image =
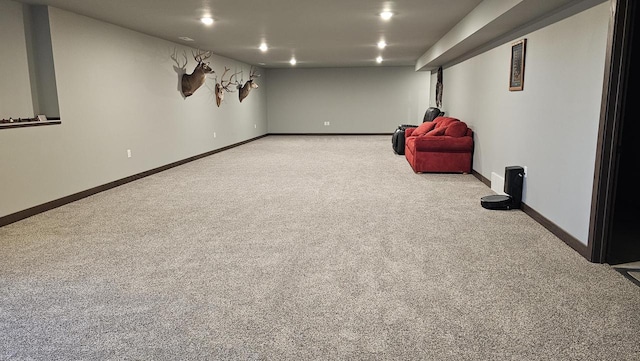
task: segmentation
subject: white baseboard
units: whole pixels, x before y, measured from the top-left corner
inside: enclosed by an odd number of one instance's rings
[[[501,176],[494,172],[492,172],[491,175],[491,189],[498,194],[503,195],[505,195],[504,188],[504,177]]]

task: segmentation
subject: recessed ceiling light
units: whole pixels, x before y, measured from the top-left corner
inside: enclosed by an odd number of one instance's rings
[[[385,48],[387,44],[386,43],[384,40],[382,40],[377,43],[378,48],[383,49]]]
[[[297,61],[296,61],[295,57],[292,57],[290,61],[291,66],[292,65],[296,65]]]
[[[389,20],[393,15],[394,14],[390,11],[384,11],[380,13],[380,17],[384,20]]]
[[[268,49],[268,48],[267,44],[263,42],[259,47],[259,48],[262,52],[266,52]]]
[[[379,56],[376,58],[376,62],[378,63],[382,63],[383,59],[381,56]]]
[[[179,39],[185,41],[192,42],[195,40],[189,37],[183,36],[184,37],[179,37]]]
[[[204,17],[200,19],[201,22],[206,25],[212,25],[214,23],[214,19],[210,17]]]

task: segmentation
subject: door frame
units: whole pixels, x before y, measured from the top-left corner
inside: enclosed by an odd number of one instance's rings
[[[588,253],[592,262],[603,263],[607,262],[607,250],[611,235],[611,226],[615,204],[615,197],[618,169],[617,158],[619,141],[621,137],[621,128],[624,115],[624,106],[627,95],[627,77],[630,65],[631,32],[633,21],[631,3],[638,0],[610,0],[611,14],[606,51],[603,89],[594,174],[588,244]]]

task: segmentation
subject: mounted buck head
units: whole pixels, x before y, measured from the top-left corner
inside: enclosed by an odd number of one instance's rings
[[[224,92],[234,92],[229,88],[232,84],[237,85],[237,79],[234,83],[232,80],[239,73],[235,73],[230,76],[226,82],[223,78],[230,69],[225,67],[225,70],[221,77],[220,82],[216,82],[215,87],[216,103],[218,107],[219,107],[224,98]]]
[[[185,97],[191,96],[199,87],[203,85],[206,79],[206,75],[214,72],[209,65],[209,62],[204,61],[211,57],[211,52],[209,51],[204,52],[199,50],[197,54],[192,51],[192,54],[197,63],[196,67],[191,74],[184,74],[182,77],[182,92]]]
[[[251,66],[250,72],[250,76],[249,80],[242,85],[238,85],[239,91],[239,99],[241,103],[245,97],[246,98],[251,90],[259,87],[258,86],[255,82],[254,83],[255,78],[261,76],[258,74],[256,74],[256,70],[252,67]]]

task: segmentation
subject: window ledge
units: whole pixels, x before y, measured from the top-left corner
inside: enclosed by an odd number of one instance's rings
[[[43,126],[50,125],[56,125],[61,124],[61,120],[57,119],[51,119],[44,121],[17,121],[9,123],[0,123],[0,129],[18,128],[23,127]]]

